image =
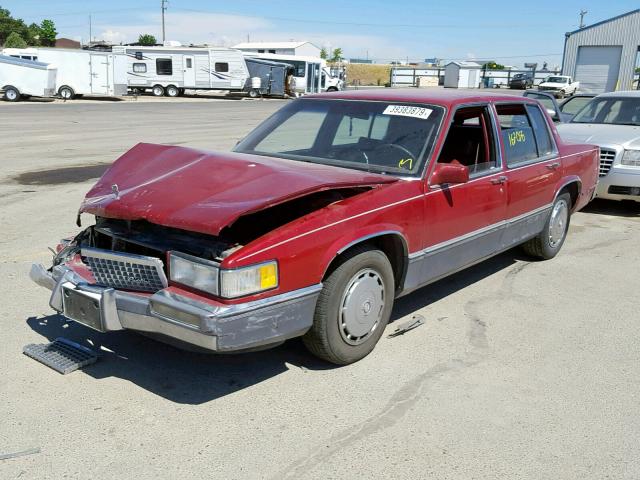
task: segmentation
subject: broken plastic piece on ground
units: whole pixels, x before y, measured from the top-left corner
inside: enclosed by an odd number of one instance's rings
[[[31,448],[26,450],[18,452],[11,453],[5,454],[0,454],[0,460],[5,460],[19,457],[29,455],[36,454],[41,452],[41,448]]]
[[[62,337],[58,337],[55,341],[48,344],[32,344],[26,345],[23,349],[24,354],[38,361],[63,374],[67,374],[85,366],[96,362],[98,357],[97,353],[88,348]]]
[[[388,335],[387,338],[392,338],[401,335],[405,334],[405,333],[418,327],[423,324],[424,324],[425,320],[423,316],[418,314],[414,314],[410,320],[398,326],[395,331]]]

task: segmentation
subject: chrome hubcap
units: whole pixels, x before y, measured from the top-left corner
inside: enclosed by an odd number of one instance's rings
[[[554,248],[563,240],[566,231],[568,218],[568,207],[565,201],[563,199],[554,205],[551,215],[549,226],[549,245]]]
[[[7,97],[12,100],[18,97],[15,91],[13,90],[8,90],[7,93]]]
[[[341,300],[339,316],[338,321],[342,338],[350,345],[357,345],[363,343],[373,333],[380,323],[383,312],[385,300],[385,289],[381,276],[373,269],[363,269],[353,276],[348,283]]]

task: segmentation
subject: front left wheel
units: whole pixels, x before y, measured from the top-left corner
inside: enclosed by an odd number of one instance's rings
[[[390,317],[394,300],[395,289],[393,269],[386,255],[378,250],[362,247],[349,252],[338,267],[329,274],[325,281],[316,306],[313,326],[303,337],[304,344],[314,355],[329,362],[340,365],[350,364],[363,358],[371,352],[381,337]]]

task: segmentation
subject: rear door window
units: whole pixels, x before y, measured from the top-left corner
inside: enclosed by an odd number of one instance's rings
[[[496,106],[507,166],[511,167],[523,163],[533,161],[547,154],[540,154],[536,137],[534,133],[534,123],[529,116],[527,110],[523,104],[506,105],[500,104]],[[541,133],[541,142],[542,146],[541,151],[547,150],[549,146],[544,146],[544,137]],[[541,117],[541,112],[537,111]],[[543,117],[541,121],[545,121]]]

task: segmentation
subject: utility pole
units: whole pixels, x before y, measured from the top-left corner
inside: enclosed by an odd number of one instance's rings
[[[92,18],[90,14],[89,16],[89,44],[91,44],[92,40]]]
[[[581,10],[579,16],[580,14],[580,23],[579,28],[581,29],[585,27],[584,20],[585,15],[589,12],[586,10]]]
[[[165,33],[165,13],[167,9],[168,0],[161,0],[161,4],[162,24],[162,35],[163,45],[165,41],[166,40]]]

